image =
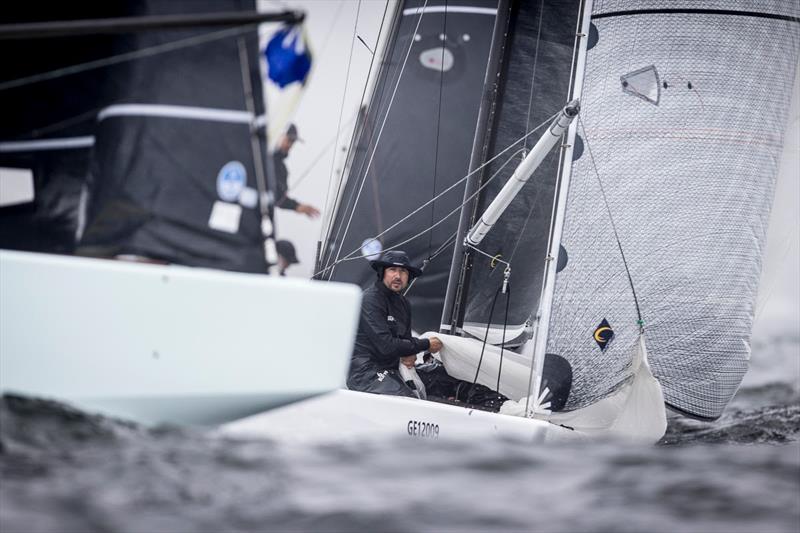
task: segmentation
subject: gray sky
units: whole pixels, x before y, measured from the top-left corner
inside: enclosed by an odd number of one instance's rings
[[[261,0],[263,8],[288,7],[307,11],[306,26],[314,55],[314,68],[304,94],[277,95],[276,91],[270,90],[271,121],[282,124],[291,119],[296,123],[305,142],[296,144],[288,160],[290,193],[297,200],[324,208],[329,181],[338,179],[343,149],[348,145],[352,127],[343,127],[335,152],[329,144],[335,140],[340,114],[343,125],[350,121],[356,111],[366,79],[371,54],[358,39],[353,45],[350,77],[346,77],[354,27],[357,33],[370,47],[374,47],[385,3],[381,0],[362,0],[357,22],[356,17],[359,2],[352,0],[303,0],[283,1]],[[768,237],[764,268],[756,312],[756,334],[761,335],[778,330],[800,336],[800,247],[798,232],[800,225],[800,97],[800,67],[796,79],[792,108],[788,117],[785,143]],[[281,238],[287,238],[295,244],[301,263],[288,271],[292,277],[311,277],[316,245],[320,235],[322,219],[312,220],[292,212],[278,210],[277,223]]]

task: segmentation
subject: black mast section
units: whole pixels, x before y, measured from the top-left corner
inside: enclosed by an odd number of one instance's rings
[[[511,9],[511,0],[499,0],[492,41],[484,84],[484,91],[480,106],[469,168],[470,175],[466,182],[464,194],[464,204],[461,212],[442,315],[440,332],[455,334],[457,326],[463,318],[463,304],[467,274],[471,264],[471,255],[468,248],[464,247],[464,240],[470,228],[474,225],[480,195],[468,200],[480,188],[486,170],[476,171],[487,159],[491,137],[489,133],[494,117],[497,94],[501,83],[500,76],[507,44]]]

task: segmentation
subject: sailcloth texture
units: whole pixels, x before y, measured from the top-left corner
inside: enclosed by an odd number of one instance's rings
[[[753,312],[768,221],[800,45],[800,4],[794,0],[701,2],[605,0],[594,3],[578,125],[561,242],[570,259],[556,278],[546,351],[566,358],[573,369],[573,386],[566,410],[583,409],[616,392],[635,375],[629,359],[644,327],[653,373],[662,385],[666,404],[682,412],[703,419],[717,418],[736,391],[748,367]]]
[[[644,337],[640,336],[631,361],[632,379],[613,394],[587,407],[573,411],[555,412],[550,415],[549,422],[570,427],[584,433],[601,437],[627,440],[637,442],[656,442],[664,435],[667,427],[666,412],[664,406],[664,398],[661,385],[651,372]]]
[[[437,354],[450,376],[473,383],[477,375],[477,383],[495,389],[499,381],[499,392],[511,399],[501,407],[500,413],[517,416],[525,416],[526,403],[536,412],[536,416],[548,419],[552,423],[569,427],[588,435],[642,442],[655,442],[664,435],[667,425],[662,388],[650,369],[644,337],[640,337],[629,357],[631,373],[630,379],[610,395],[589,406],[572,411],[550,412],[546,391],[541,401],[528,400],[531,371],[530,360],[510,350],[504,350],[502,356],[502,369],[500,348],[474,339],[426,332],[425,336],[437,335],[443,342],[443,349]]]

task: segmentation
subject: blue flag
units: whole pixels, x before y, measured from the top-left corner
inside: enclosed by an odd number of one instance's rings
[[[268,43],[264,52],[268,67],[268,77],[282,88],[293,82],[304,82],[311,68],[311,55],[302,36],[300,26],[289,26],[278,30]]]

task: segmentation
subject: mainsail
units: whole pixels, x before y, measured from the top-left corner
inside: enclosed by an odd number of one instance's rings
[[[496,2],[478,1],[433,1],[416,0],[399,3],[374,90],[351,147],[346,176],[321,256],[321,278],[356,283],[363,286],[373,283],[374,275],[360,249],[407,214],[455,184],[467,174],[496,8]],[[378,239],[379,247],[393,245],[423,233],[402,246],[417,265],[434,256],[408,294],[414,309],[414,327],[421,330],[438,329],[449,266],[450,248],[458,222],[457,212],[427,233],[428,228],[459,207],[463,194],[463,185],[458,185],[433,203]],[[354,258],[332,266],[355,250]],[[377,249],[368,244],[364,248],[366,255]]]

